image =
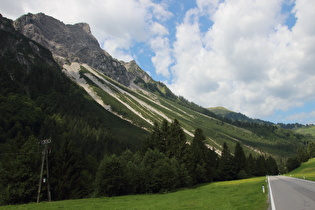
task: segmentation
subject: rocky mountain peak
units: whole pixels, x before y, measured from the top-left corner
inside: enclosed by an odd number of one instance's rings
[[[126,86],[130,86],[137,77],[141,77],[146,81],[150,78],[134,61],[129,64],[125,62],[121,62],[111,56],[101,48],[98,42],[91,32],[90,26],[86,23],[79,23],[72,25],[64,23],[43,13],[33,14],[28,13],[14,21],[14,27],[20,32],[29,38],[39,43],[50,50],[52,52],[55,59],[60,65],[67,64],[74,62],[85,63]],[[128,67],[132,65],[132,69]]]

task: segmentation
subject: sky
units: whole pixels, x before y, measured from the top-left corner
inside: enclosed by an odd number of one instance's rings
[[[108,52],[115,58],[126,61],[135,60],[140,67],[147,72],[156,80],[165,83],[176,95],[180,95],[206,108],[220,106],[245,114],[250,117],[266,120],[276,123],[300,123],[304,124],[315,123],[315,0],[89,0],[0,0],[0,12],[3,16],[14,20],[26,13],[37,13],[41,12],[54,17],[67,24],[74,24],[80,22],[85,22],[89,24],[92,32],[99,42],[101,47]]]

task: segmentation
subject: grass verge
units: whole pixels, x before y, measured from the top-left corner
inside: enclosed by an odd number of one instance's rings
[[[126,196],[97,198],[74,200],[70,200],[54,202],[45,202],[37,204],[36,203],[21,205],[4,206],[5,209],[88,209],[159,209],[218,209],[222,210],[227,209],[237,209],[242,210],[247,209],[260,210],[268,208],[267,199],[267,193],[262,193],[262,185],[266,185],[265,177],[261,177],[255,178],[234,181],[218,182],[202,185],[192,189],[186,189],[171,193],[163,194],[141,195],[132,195]]]

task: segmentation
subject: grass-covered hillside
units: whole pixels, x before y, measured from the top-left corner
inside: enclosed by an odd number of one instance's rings
[[[261,186],[266,184],[264,176],[260,178],[256,178],[233,181],[219,182],[197,186],[192,189],[184,189],[173,193],[150,195],[136,195],[113,197],[96,198],[75,200],[71,200],[47,203],[48,202],[37,204],[37,203],[14,206],[7,206],[1,207],[5,209],[52,209],[96,209],[154,209],[158,210],[163,209],[218,209],[222,210],[229,209],[229,210],[236,209],[241,210],[245,209],[258,210],[264,210],[268,208],[267,197],[267,193],[262,193]]]
[[[286,174],[286,175],[291,176],[298,178],[300,178],[315,181],[315,158],[312,158],[306,162],[301,164],[301,166],[294,170]]]
[[[310,135],[315,136],[315,126],[313,125],[305,125],[307,126],[303,126],[298,128],[294,128],[293,130],[298,133],[306,135]]]
[[[155,92],[150,92],[139,88],[133,89],[124,86],[85,64],[73,63],[70,65],[64,65],[65,72],[74,80],[79,84],[102,106],[114,114],[128,120],[134,124],[147,130],[151,129],[154,122],[161,123],[165,118],[169,123],[174,119],[178,120],[183,128],[190,141],[196,128],[201,128],[207,137],[207,144],[219,151],[222,150],[223,143],[226,142],[230,148],[234,148],[237,141],[244,145],[246,153],[252,153],[253,155],[264,154],[270,154],[281,157],[290,156],[295,152],[296,148],[302,146],[307,139],[304,136],[295,134],[293,131],[287,130],[271,125],[253,123],[237,121],[239,124],[215,115],[208,110],[200,108],[198,111],[195,106],[180,97],[174,98],[170,98]]]

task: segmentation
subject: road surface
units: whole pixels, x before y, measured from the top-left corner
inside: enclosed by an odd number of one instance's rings
[[[281,176],[268,176],[269,185],[270,209],[273,210],[315,210],[315,182],[289,177]]]

